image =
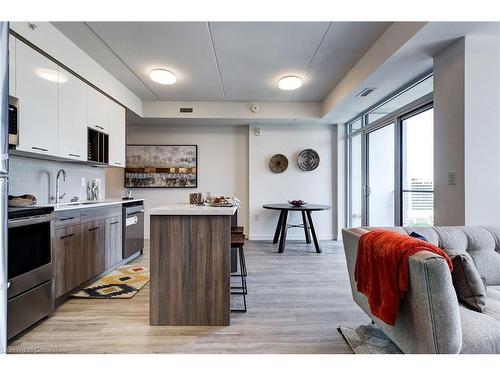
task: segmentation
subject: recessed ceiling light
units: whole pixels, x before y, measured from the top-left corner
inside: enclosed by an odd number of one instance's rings
[[[278,83],[278,87],[283,90],[294,90],[298,88],[302,85],[302,79],[296,76],[288,76],[281,78]]]
[[[151,79],[152,80],[158,83],[166,85],[170,85],[176,83],[176,78],[175,74],[167,70],[161,69],[155,69],[151,71],[149,75]]]

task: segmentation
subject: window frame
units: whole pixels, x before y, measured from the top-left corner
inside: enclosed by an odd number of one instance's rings
[[[350,121],[346,122],[347,130],[345,138],[346,140],[345,154],[346,160],[345,164],[346,172],[345,190],[346,210],[345,218],[348,227],[351,227],[352,222],[351,218],[352,196],[351,186],[352,168],[351,139],[356,136],[361,135],[361,167],[362,197],[361,212],[362,218],[361,222],[363,227],[369,225],[368,220],[368,201],[369,197],[367,193],[368,173],[367,169],[369,161],[368,158],[368,134],[394,122],[395,132],[395,191],[394,214],[395,226],[402,225],[403,215],[403,211],[402,152],[402,121],[407,118],[418,114],[433,107],[433,92],[425,95],[367,125],[367,116],[373,109],[377,108],[423,81],[431,77],[433,73],[427,73],[394,92],[366,110],[352,118]],[[361,117],[361,128],[351,132],[351,125]]]

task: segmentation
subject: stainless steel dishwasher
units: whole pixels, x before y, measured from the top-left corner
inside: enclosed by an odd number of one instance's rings
[[[122,215],[123,217],[123,260],[133,255],[138,252],[142,252],[144,245],[144,206],[142,200],[137,202],[123,203]]]

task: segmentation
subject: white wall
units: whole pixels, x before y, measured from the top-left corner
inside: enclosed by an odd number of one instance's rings
[[[465,164],[465,225],[500,225],[500,36],[466,36],[465,41]]]
[[[255,126],[250,126],[248,138],[249,144],[249,204],[250,216],[249,220],[250,230],[249,238],[255,240],[268,240],[272,238],[280,212],[263,209],[262,204],[285,202],[291,199],[300,199],[313,203],[332,205],[337,189],[334,183],[336,174],[337,134],[334,126],[322,125],[302,125],[290,126],[268,125],[262,127],[262,136],[255,136]],[[334,210],[312,213],[317,235],[321,239],[329,239],[336,238],[337,233],[336,220],[336,206]],[[311,148],[317,151],[320,157],[320,166],[312,172],[305,172],[299,169],[296,162],[299,152],[307,148]],[[279,175],[270,171],[268,165],[270,158],[277,153],[285,154],[290,162],[287,170]],[[287,239],[304,239],[303,229],[297,228],[291,228],[288,233]],[[302,219],[299,213],[293,213],[289,219],[289,223],[300,223]]]
[[[461,39],[444,50],[434,57],[434,75],[433,80],[434,90],[434,217],[435,225],[465,225],[464,196],[464,89],[464,62],[465,40]],[[448,171],[456,172],[457,185],[448,185]]]
[[[434,173],[435,189],[435,225],[500,225],[500,169],[500,38],[496,36],[466,36],[439,53],[434,59],[434,150],[435,169]],[[457,185],[448,185],[448,171],[455,171],[457,175]]]
[[[133,197],[145,199],[146,214],[148,217],[148,209],[168,203],[187,203],[189,193],[196,192],[210,192],[214,195],[237,196],[242,202],[238,215],[238,223],[248,229],[248,126],[173,126],[151,125],[132,125],[127,127],[127,144],[198,144],[198,188],[190,189],[133,189]],[[119,174],[116,170],[107,172],[108,191],[118,192],[123,189],[123,173]],[[145,226],[145,236],[149,239],[149,216]]]

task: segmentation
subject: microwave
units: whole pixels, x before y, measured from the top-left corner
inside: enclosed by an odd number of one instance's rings
[[[16,106],[14,105],[9,104],[9,145],[14,145],[14,146],[19,144],[18,123],[18,110]]]

